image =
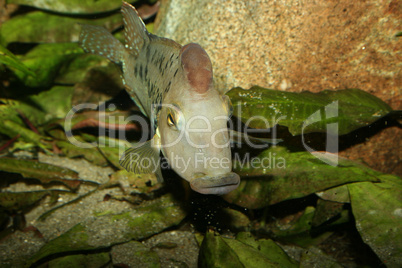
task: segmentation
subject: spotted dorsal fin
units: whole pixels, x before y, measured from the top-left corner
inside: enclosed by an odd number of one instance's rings
[[[135,8],[127,2],[123,2],[122,8],[121,10],[123,15],[123,19],[125,31],[126,48],[129,49],[130,53],[134,55],[135,57],[138,56],[139,52],[145,43],[149,41],[149,34],[142,20],[139,16]]]
[[[199,93],[203,93],[207,91],[212,85],[213,73],[212,68],[212,64],[208,55],[204,49],[198,44],[194,43],[190,43],[181,48],[180,55],[181,63],[186,77],[189,83],[194,90]]]
[[[108,31],[104,28],[99,26],[87,25],[82,25],[82,29],[79,40],[79,43],[83,49],[87,52],[99,55],[105,57],[114,62],[118,64],[121,64],[124,51],[123,45]]]

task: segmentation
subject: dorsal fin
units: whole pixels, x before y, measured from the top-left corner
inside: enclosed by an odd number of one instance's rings
[[[82,48],[87,52],[100,55],[107,58],[112,61],[118,64],[121,64],[124,51],[123,45],[109,32],[104,28],[99,26],[87,25],[82,25],[82,30],[80,35],[79,42]]]
[[[203,93],[207,91],[211,86],[213,77],[212,64],[209,57],[204,49],[198,44],[194,43],[190,43],[181,48],[180,55],[181,63],[185,73],[187,79],[194,90],[199,93]]]
[[[138,13],[134,7],[128,3],[123,1],[121,12],[122,11],[125,32],[126,48],[128,48],[131,54],[138,57],[139,52],[144,45],[149,39],[148,31],[146,29],[145,25],[142,20],[139,16]]]

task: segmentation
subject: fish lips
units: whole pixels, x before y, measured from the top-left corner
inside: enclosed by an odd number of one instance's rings
[[[240,182],[240,178],[239,175],[233,172],[228,173],[216,176],[208,176],[206,175],[201,177],[197,177],[190,181],[190,185],[193,190],[202,194],[208,194],[221,195],[226,194],[237,188]]]

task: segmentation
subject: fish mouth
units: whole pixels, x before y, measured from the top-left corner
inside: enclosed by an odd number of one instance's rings
[[[194,176],[190,183],[190,185],[193,190],[202,194],[208,194],[221,195],[226,194],[237,188],[240,182],[240,178],[239,175],[233,172],[228,173],[216,176],[208,176],[202,173],[199,173]]]

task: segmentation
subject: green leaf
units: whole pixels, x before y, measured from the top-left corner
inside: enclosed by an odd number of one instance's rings
[[[348,184],[353,214],[356,220],[356,226],[365,243],[369,245],[384,263],[390,267],[398,267],[402,262],[402,230],[401,226],[402,218],[402,182],[401,178],[391,175],[384,175],[380,177],[382,182],[378,183],[364,182]]]
[[[31,124],[37,128],[43,124],[52,120],[65,117],[67,113],[71,108],[71,99],[73,91],[71,87],[55,86],[49,90],[42,92],[37,95],[32,95],[24,97],[19,100],[4,99],[0,99],[4,104],[0,105],[0,132],[7,135],[11,138],[20,135],[22,139],[35,145],[45,149],[49,147],[43,143],[44,136],[33,131],[27,128],[26,123],[21,119],[21,114],[27,118]]]
[[[240,267],[244,267],[237,256],[236,252],[229,247],[222,237],[218,235],[213,233],[212,231],[208,231],[205,236],[201,245],[198,260],[199,267]]]
[[[51,191],[34,191],[30,192],[0,192],[0,207],[5,208],[6,210],[15,212],[22,211],[30,207],[41,200],[46,196],[50,194]]]
[[[63,254],[71,252],[101,249],[133,240],[139,240],[160,232],[165,229],[178,224],[185,218],[186,214],[172,195],[168,194],[157,199],[143,203],[135,208],[119,214],[115,214],[109,213],[94,217],[89,217],[86,222],[78,224],[65,233],[50,241],[44,246],[26,262],[26,268],[30,266],[43,258],[57,254]],[[101,237],[98,233],[102,233]]]
[[[255,86],[248,90],[238,88],[234,88],[226,94],[231,98],[234,110],[233,115],[241,119],[243,123],[252,128],[270,128],[277,124],[288,127],[291,134],[296,135],[313,132],[328,132],[335,135],[343,135],[361,127],[366,126],[386,115],[392,110],[388,105],[381,100],[370,94],[358,89],[350,89],[335,91],[326,90],[319,93],[304,92],[298,93],[278,91]]]
[[[313,226],[318,226],[336,217],[337,216],[339,216],[343,209],[343,204],[341,203],[329,201],[321,199],[318,199],[317,202],[316,209],[312,223]]]
[[[83,53],[83,50],[79,47],[77,43],[56,43],[52,44],[42,44],[37,46],[21,58],[21,61],[30,69],[36,73],[36,77],[28,76],[24,73],[19,71],[15,72],[16,76],[27,86],[32,87],[47,87],[53,84],[53,79],[57,76],[62,65],[72,60],[79,55]]]
[[[115,10],[121,8],[122,1],[118,0],[62,0],[55,1],[41,0],[7,0],[7,3],[13,4],[26,5],[38,8],[66,14],[89,14],[100,13]]]
[[[283,250],[283,249],[276,244],[273,240],[269,239],[261,239],[257,240],[248,232],[241,232],[236,235],[236,239],[245,244],[250,246],[259,251],[265,256],[274,262],[282,265],[282,267],[298,267],[297,262],[289,257]]]
[[[208,230],[200,248],[199,263],[199,267],[298,267],[297,262],[288,257],[282,249],[271,240],[265,239],[256,240],[248,233],[241,233],[234,239],[224,238]]]
[[[0,170],[8,172],[21,174],[25,178],[30,178],[39,180],[41,183],[46,184],[53,182],[57,182],[61,183],[65,185],[72,190],[76,190],[79,186],[81,182],[77,180],[78,176],[78,173],[74,171],[69,169],[56,166],[31,160],[26,160],[10,158],[0,158]]]
[[[332,166],[323,162],[308,152],[289,152],[283,147],[272,147],[264,151],[259,156],[251,158],[248,153],[242,156],[236,155],[233,162],[234,171],[242,177],[239,187],[225,196],[224,194],[224,199],[229,202],[251,209],[257,209],[286,200],[300,198],[316,192],[352,182],[363,181],[379,181],[378,177],[381,173],[349,160],[340,158],[337,166]]]
[[[47,263],[47,268],[54,268],[75,267],[82,267],[91,268],[106,267],[110,261],[110,257],[108,252],[102,252],[104,253],[87,254],[83,254],[71,255],[62,257],[52,260]]]
[[[9,68],[18,70],[22,72],[26,75],[29,75],[34,77],[36,74],[30,70],[14,55],[11,52],[1,45],[0,46],[0,63],[4,64]]]
[[[75,145],[67,141],[58,141],[57,140],[56,145],[60,148],[64,155],[70,158],[81,157],[81,156],[93,163],[100,166],[104,166],[108,164],[105,158],[99,151],[96,147],[88,148],[83,148]]]
[[[113,247],[111,253],[112,258],[113,256],[113,263],[119,263],[119,260],[125,259],[125,264],[129,267],[144,267],[157,268],[161,267],[159,258],[158,253],[144,245],[142,242],[136,241],[130,241],[130,242],[114,246]],[[129,256],[127,256],[127,252],[130,252]]]
[[[58,75],[55,79],[55,83],[66,84],[74,84],[82,81],[87,76],[89,71],[94,68],[104,66],[110,63],[110,61],[104,58],[93,54],[87,53],[78,56],[70,61],[64,63]]]
[[[122,16],[120,12],[110,16],[97,19],[88,19],[62,16],[40,11],[35,11],[22,15],[16,16],[4,22],[1,27],[0,32],[0,43],[5,46],[12,42],[35,43],[69,42],[77,41],[81,30],[80,24],[90,24],[104,26],[110,31],[111,31],[119,27],[122,23]]]
[[[22,139],[29,143],[32,143],[46,150],[48,146],[44,144],[42,144],[42,139],[44,139],[44,137],[27,128],[24,127],[19,124],[9,120],[5,120],[1,122],[0,123],[0,132],[1,132],[7,135],[11,138],[20,135]]]
[[[316,193],[321,199],[335,202],[342,203],[350,203],[349,193],[347,185],[343,185],[338,187],[337,187],[326,190],[325,191]]]
[[[327,255],[321,250],[319,248],[313,247],[308,248],[310,249],[304,250],[302,252],[300,262],[300,268],[320,267],[333,268],[340,268],[345,267],[338,263],[331,257]]]

